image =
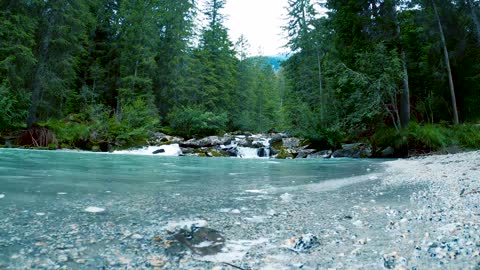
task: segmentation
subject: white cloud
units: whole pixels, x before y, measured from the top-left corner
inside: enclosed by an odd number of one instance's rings
[[[282,48],[286,42],[285,34],[282,29],[285,23],[287,0],[227,0],[226,6],[222,13],[228,17],[224,24],[229,30],[229,35],[234,43],[242,34],[249,40],[250,48],[250,54],[255,55],[261,54],[264,55],[275,55],[285,53],[288,49]]]

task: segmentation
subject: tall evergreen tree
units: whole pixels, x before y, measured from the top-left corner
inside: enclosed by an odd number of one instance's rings
[[[197,97],[197,102],[210,111],[228,111],[236,83],[237,61],[232,41],[229,39],[228,32],[224,25],[224,17],[221,12],[225,5],[225,0],[209,0],[206,4],[204,13],[206,17],[207,23],[201,34],[199,47],[195,52],[195,57],[199,60],[198,72],[199,79],[198,92],[193,95]]]
[[[35,6],[31,6],[32,16],[39,19],[36,30],[36,34],[37,38],[36,43],[38,45],[35,52],[36,62],[30,87],[32,93],[30,106],[27,121],[27,127],[30,128],[37,118],[39,114],[43,118],[54,115],[61,114],[67,98],[71,93],[73,84],[77,77],[76,70],[79,58],[84,49],[83,42],[86,38],[85,25],[86,18],[89,18],[88,7],[84,0],[75,1],[71,0],[62,1],[56,0],[35,2]]]

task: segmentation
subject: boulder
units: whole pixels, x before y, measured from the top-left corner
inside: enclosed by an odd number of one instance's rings
[[[150,145],[162,145],[175,144],[179,144],[184,142],[184,139],[180,137],[170,136],[163,133],[157,132],[158,133],[154,133],[151,138],[148,139],[147,142]]]
[[[277,159],[290,159],[294,158],[299,154],[296,152],[292,149],[282,148],[276,156]]]
[[[191,139],[186,141],[182,143],[181,144],[182,147],[186,148],[190,147],[191,148],[195,148],[210,147],[224,145],[230,144],[231,140],[232,142],[232,137],[228,136],[218,137],[220,136],[209,136],[199,139]]]
[[[282,141],[283,147],[292,148],[299,147],[300,145],[300,139],[294,137],[290,137],[288,138],[283,138]]]
[[[312,149],[300,149],[297,151],[298,153],[296,157],[297,158],[306,158],[311,154],[316,151]]]
[[[337,158],[345,157],[350,158],[362,158],[369,157],[372,155],[372,151],[370,146],[366,144],[362,143],[356,143],[352,144],[346,144],[342,145],[342,149],[340,149],[336,151],[332,154],[332,157]]]
[[[308,158],[330,158],[332,155],[332,151],[330,150],[323,150],[321,151],[320,151],[308,154],[307,157]]]
[[[258,156],[261,157],[269,157],[269,150],[267,148],[261,147],[263,148],[258,148],[257,153]]]
[[[395,153],[395,152],[394,148],[389,146],[390,147],[388,147],[384,149],[380,152],[381,156],[381,158],[390,158],[394,157]]]
[[[283,140],[282,141],[283,137],[282,134],[276,133],[278,134],[274,134],[270,139],[270,144],[272,145],[280,143],[279,147],[280,146],[282,146]]]
[[[162,153],[165,153],[165,149],[159,149],[154,151],[151,153],[155,155],[156,154]]]
[[[273,147],[270,147],[270,156],[274,156],[278,154],[279,154],[280,150],[277,149]]]
[[[198,139],[199,144],[203,147],[209,147],[213,146],[226,145],[231,143],[232,139],[230,136],[225,136],[221,137],[217,136],[210,136],[208,137],[203,138],[199,140]]]
[[[199,227],[193,226],[189,229],[181,229],[173,235],[174,239],[182,244],[187,247],[195,253],[201,255],[213,255],[220,252],[225,245],[225,238],[221,235],[219,231],[212,229],[204,227]]]

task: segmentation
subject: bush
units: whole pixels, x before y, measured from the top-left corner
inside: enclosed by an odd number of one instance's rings
[[[227,113],[223,112],[218,114],[212,112],[204,111],[199,108],[187,107],[173,109],[175,110],[168,114],[167,119],[173,132],[177,135],[189,138],[196,136],[206,136],[215,135],[225,131],[227,122],[228,120]]]
[[[426,149],[434,151],[439,150],[445,148],[453,143],[453,141],[448,135],[448,129],[439,125],[435,125],[429,124],[421,126],[414,122],[409,124],[408,132],[409,130],[408,143],[409,148]]]
[[[157,129],[160,122],[160,118],[157,113],[157,112],[153,105],[140,98],[138,98],[132,102],[125,104],[122,111],[120,122],[109,121],[110,132],[114,135],[116,139],[125,141],[127,145],[134,145],[149,137],[151,132]]]
[[[16,128],[24,125],[28,112],[28,107],[30,103],[30,96],[27,94],[17,93],[15,94],[5,83],[0,85],[0,131],[6,130],[10,128]]]
[[[467,124],[463,125],[458,125],[454,127],[451,131],[451,137],[462,147],[468,149],[480,149],[480,126],[476,125]]]
[[[339,130],[332,128],[327,128],[325,129],[319,129],[314,132],[306,132],[303,134],[298,134],[302,137],[306,138],[310,143],[310,147],[320,150],[331,149],[337,149],[341,148],[341,144],[343,139],[343,134]]]
[[[85,146],[89,140],[90,134],[90,129],[88,125],[83,123],[71,122],[67,122],[60,120],[51,119],[42,125],[53,131],[59,144],[62,145],[67,145],[70,147],[74,147],[85,148]]]
[[[405,147],[407,143],[408,131],[403,131],[405,130],[398,131],[394,128],[383,127],[376,130],[374,134],[368,139],[372,147],[372,151],[375,156],[388,147],[392,147],[395,149],[401,149]]]

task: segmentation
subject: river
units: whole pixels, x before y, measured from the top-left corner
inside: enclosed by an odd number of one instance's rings
[[[96,268],[117,269],[149,269],[153,267],[169,269],[205,269],[235,265],[242,268],[289,269],[299,267],[315,269],[318,264],[335,266],[337,262],[330,256],[318,256],[322,249],[300,250],[288,246],[286,240],[307,235],[322,236],[339,230],[362,230],[363,221],[355,219],[355,211],[364,207],[378,205],[377,201],[395,204],[403,191],[381,191],[376,187],[383,170],[382,161],[363,159],[313,159],[291,160],[146,156],[66,151],[41,151],[10,149],[0,149],[0,268],[15,269],[41,268],[48,269],[91,269]],[[183,225],[207,226],[221,233],[226,239],[225,246],[219,254],[202,256],[175,242],[170,234]],[[336,255],[341,254],[348,247],[337,247]],[[337,241],[346,241],[340,232]],[[368,263],[377,266],[377,258]]]

